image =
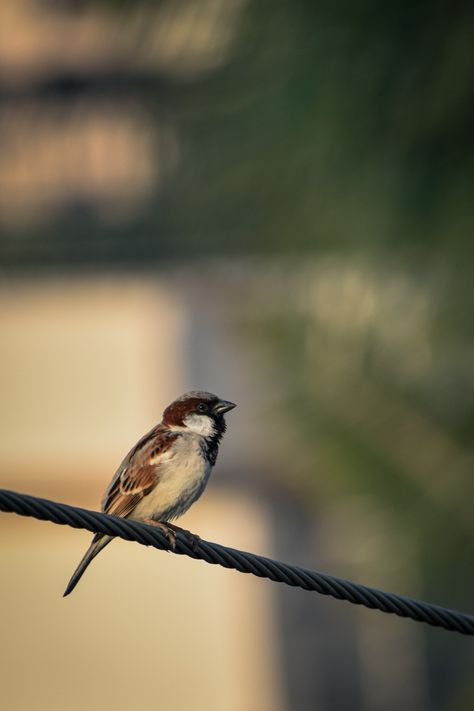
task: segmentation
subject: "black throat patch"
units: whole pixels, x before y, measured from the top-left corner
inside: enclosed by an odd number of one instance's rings
[[[217,458],[220,442],[226,430],[226,424],[223,417],[214,418],[215,433],[207,437],[202,437],[200,445],[203,456],[214,466]]]

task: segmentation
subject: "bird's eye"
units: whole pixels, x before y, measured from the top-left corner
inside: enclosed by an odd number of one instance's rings
[[[201,413],[203,413],[207,412],[208,408],[207,404],[205,403],[200,403],[197,407],[197,411]]]

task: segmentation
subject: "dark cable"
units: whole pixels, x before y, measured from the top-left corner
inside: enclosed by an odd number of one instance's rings
[[[371,608],[467,635],[474,635],[474,616],[421,601],[385,592],[325,574],[308,570],[280,562],[261,556],[201,540],[194,544],[185,533],[177,532],[175,553],[221,566],[304,589]],[[98,533],[111,535],[163,550],[170,550],[170,546],[162,531],[141,523],[27,495],[0,489],[0,511],[10,512]]]

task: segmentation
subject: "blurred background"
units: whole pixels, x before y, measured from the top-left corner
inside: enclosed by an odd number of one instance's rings
[[[473,301],[474,155],[472,151],[474,12],[468,2],[327,3],[287,0],[2,0],[0,7],[0,486],[96,509],[115,468],[133,443],[160,419],[164,405],[188,389],[206,389],[237,402],[209,489],[181,523],[205,538],[473,613]],[[61,599],[63,588],[90,540],[87,533],[3,514],[0,518],[2,642],[0,646],[0,683],[5,711],[160,708],[232,711],[420,710],[464,711],[474,706],[473,646],[464,637],[117,540],[95,561],[70,599]]]

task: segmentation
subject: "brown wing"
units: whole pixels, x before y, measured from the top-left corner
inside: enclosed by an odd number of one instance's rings
[[[139,468],[131,466],[130,470],[125,470],[116,481],[109,493],[105,504],[104,511],[109,514],[125,517],[131,512],[141,499],[155,487],[158,482],[157,466],[146,466]]]
[[[125,517],[131,513],[140,500],[156,487],[160,478],[160,459],[163,459],[173,443],[179,435],[168,431],[161,424],[154,428],[139,441],[126,456],[116,472],[104,496],[102,503],[102,510],[106,513],[118,516]]]

